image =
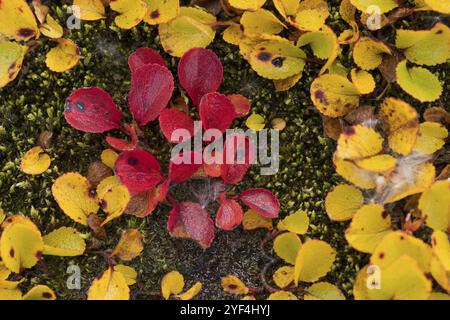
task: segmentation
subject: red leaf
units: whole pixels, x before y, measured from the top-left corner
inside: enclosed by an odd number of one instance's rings
[[[102,133],[114,129],[120,128],[120,123],[122,115],[113,100],[108,93],[97,87],[91,88],[82,88],[75,91],[67,98],[64,110],[64,115],[68,123],[77,130],[93,133]]]
[[[116,174],[120,179],[121,183],[127,187],[131,193],[135,193],[144,192],[153,188],[162,180],[162,175],[160,166],[157,160],[152,155],[145,151],[136,149],[137,150],[122,152],[116,162],[115,169]]]
[[[278,217],[280,206],[279,202],[275,195],[270,191],[266,189],[256,188],[258,189],[249,189],[243,192],[238,196],[238,200],[242,201],[245,205],[256,211],[264,217],[269,218],[274,218]]]
[[[187,201],[176,204],[170,213],[167,225],[169,233],[174,237],[189,238],[199,243],[202,248],[206,248],[210,247],[215,236],[214,233],[214,223],[209,214],[199,203],[196,203]]]
[[[127,213],[138,217],[143,218],[151,214],[156,209],[157,205],[165,200],[168,190],[169,184],[169,180],[166,180],[159,185],[145,192],[138,193],[133,195],[127,207],[126,211]]]
[[[242,181],[255,158],[256,152],[256,148],[250,139],[243,134],[234,133],[226,136],[226,140],[224,150],[223,163],[221,167],[221,177],[225,184],[236,184]]]
[[[234,200],[230,199],[226,199],[225,195],[221,193],[220,200],[220,206],[217,212],[216,219],[215,223],[217,227],[225,230],[231,230],[238,226],[242,222],[244,214],[242,208],[239,203]]]
[[[199,104],[201,99],[205,94],[217,91],[223,79],[223,67],[217,55],[211,50],[199,48],[194,48],[185,53],[183,57],[180,60],[178,67],[178,73],[179,81],[195,105]]]
[[[181,153],[177,156],[177,160],[183,161],[183,163],[177,164],[174,161],[174,159],[171,159],[169,167],[169,180],[178,183],[184,182],[190,178],[199,170],[202,165],[202,155],[197,152],[191,152],[185,155]]]
[[[139,68],[145,65],[150,64],[155,64],[163,66],[166,66],[164,60],[158,52],[150,48],[144,48],[140,48],[133,52],[128,58],[128,62],[130,69],[132,73],[136,71]]]
[[[107,138],[106,136],[106,142],[112,147],[118,150],[123,151],[130,151],[136,149],[136,148],[138,144],[138,137],[134,128],[134,127],[128,124],[125,124],[124,126],[131,138],[131,142],[128,141],[123,139],[108,136]]]
[[[164,109],[161,113],[159,119],[160,127],[164,135],[169,142],[174,143],[180,143],[186,140],[181,137],[178,139],[172,139],[173,132],[177,129],[184,129],[188,131],[191,138],[194,134],[194,121],[190,116],[185,113],[173,108],[168,109]]]
[[[146,125],[149,121],[153,121],[159,116],[161,112],[167,105],[171,97],[174,87],[174,80],[172,75],[166,67],[154,64],[149,64],[141,67],[132,73],[131,90],[129,94],[129,101],[130,109],[140,126]]]
[[[250,102],[249,101],[245,96],[238,94],[234,94],[228,96],[234,107],[235,113],[235,117],[242,117],[246,115],[250,112],[251,106]]]
[[[211,129],[217,129],[223,132],[230,127],[235,115],[234,107],[230,100],[225,95],[215,92],[206,94],[201,100],[199,108],[199,113],[203,128],[206,130]]]

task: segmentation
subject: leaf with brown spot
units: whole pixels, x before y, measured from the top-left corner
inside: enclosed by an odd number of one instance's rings
[[[103,226],[102,225],[103,219],[102,219],[95,213],[91,213],[87,218],[87,220],[89,228],[93,231],[95,236],[97,237],[101,237],[106,238],[107,236],[106,232]]]
[[[111,254],[110,257],[116,256],[122,260],[129,261],[140,255],[143,249],[142,236],[138,229],[128,229],[123,233],[119,242]]]
[[[330,138],[336,141],[337,141],[339,137],[343,131],[344,126],[341,119],[337,118],[332,118],[324,116],[322,118],[324,130],[325,134]]]
[[[113,174],[112,170],[100,161],[95,161],[90,164],[88,169],[87,178],[88,180],[94,188],[103,180]]]
[[[45,130],[46,131],[41,132],[38,139],[38,145],[45,149],[51,148],[50,147],[52,142],[53,132]]]
[[[424,116],[425,121],[434,122],[439,122],[445,124],[450,124],[450,113],[441,107],[433,107],[426,110],[425,111],[423,116]]]

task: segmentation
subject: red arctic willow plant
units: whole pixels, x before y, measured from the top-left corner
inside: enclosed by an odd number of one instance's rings
[[[277,218],[280,206],[278,200],[271,191],[263,189],[249,189],[236,196],[226,191],[227,187],[239,183],[245,176],[257,151],[249,138],[239,133],[234,133],[224,139],[220,163],[206,160],[203,155],[193,151],[188,154],[179,153],[178,156],[188,160],[183,162],[177,161],[172,157],[168,167],[168,173],[164,173],[157,159],[146,150],[140,142],[136,130],[159,118],[159,125],[164,135],[170,143],[190,142],[199,129],[195,127],[194,120],[186,113],[174,108],[167,108],[174,90],[174,79],[161,56],[154,50],[147,48],[140,48],[128,57],[131,74],[131,89],[128,96],[129,108],[135,120],[132,124],[122,124],[122,114],[108,93],[97,87],[77,89],[67,98],[64,114],[67,121],[71,126],[83,132],[100,133],[116,129],[120,130],[129,136],[128,140],[109,136],[105,139],[112,148],[121,151],[113,170],[121,183],[128,188],[132,198],[144,200],[139,202],[143,208],[139,208],[137,216],[144,217],[152,213],[158,204],[166,200],[172,207],[167,224],[168,232],[175,237],[189,238],[196,241],[202,248],[207,248],[211,245],[215,235],[215,226],[225,230],[232,230],[242,223],[243,216],[242,203],[267,218]],[[234,119],[249,114],[250,102],[240,94],[227,96],[217,92],[223,77],[223,70],[220,60],[211,50],[196,48],[187,52],[181,59],[178,66],[178,75],[180,83],[196,107],[204,130],[213,129],[223,135]],[[206,201],[177,201],[171,193],[171,186],[184,183],[200,176],[204,179],[212,179],[214,183],[210,184],[213,196]],[[219,207],[213,221],[207,207],[212,199]],[[180,128],[189,133],[188,137],[178,137],[173,133]],[[240,152],[246,155],[245,161],[225,161],[230,159],[236,160]],[[203,175],[196,174],[203,171]]]

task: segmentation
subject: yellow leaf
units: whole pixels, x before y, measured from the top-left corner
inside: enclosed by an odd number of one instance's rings
[[[236,295],[246,295],[249,291],[249,290],[243,282],[235,276],[233,275],[229,275],[227,276],[222,278],[221,281],[221,285],[224,291],[231,294]]]
[[[395,260],[390,266],[380,272],[380,276],[379,289],[368,290],[368,295],[370,299],[375,300],[423,300],[427,299],[431,292],[431,281],[427,279],[423,271],[419,267],[416,261],[407,255],[404,255]]]
[[[355,109],[359,106],[359,93],[355,86],[346,78],[337,74],[325,74],[315,79],[312,84],[311,89],[311,98],[316,108],[324,115],[334,118],[343,116]]]
[[[353,295],[355,300],[370,300],[369,296],[368,295],[368,281],[367,283],[368,271],[370,266],[366,265],[360,270],[359,271],[356,276],[353,285]]]
[[[341,184],[335,187],[332,191],[327,194],[325,201],[325,208],[327,213],[331,220],[338,221],[345,221],[351,219],[354,215],[362,206],[364,202],[364,198],[362,192],[358,189],[350,185]]]
[[[114,270],[120,272],[124,277],[128,286],[130,286],[136,283],[137,276],[137,272],[132,267],[120,264],[115,266],[114,265]]]
[[[244,12],[241,18],[240,22],[244,29],[244,34],[278,34],[286,27],[274,14],[267,10],[263,9],[259,9],[253,12],[249,11]]]
[[[262,216],[257,212],[252,209],[250,209],[245,212],[243,220],[243,226],[244,230],[252,230],[260,228],[264,228],[269,230],[273,230],[272,219],[267,218]]]
[[[362,37],[355,45],[353,51],[353,55],[354,61],[361,69],[366,70],[372,70],[377,68],[382,62],[384,55],[391,55],[391,51],[387,45],[380,41],[375,40],[371,38],[366,37]]]
[[[355,161],[356,165],[362,169],[366,170],[371,172],[384,173],[391,171],[396,167],[397,159],[390,155],[384,154],[380,154],[372,157],[363,159],[359,159]]]
[[[299,210],[287,216],[282,220],[278,222],[277,228],[280,230],[285,230],[293,233],[302,235],[306,233],[308,229],[309,225],[309,218],[306,212],[302,210]]]
[[[89,181],[78,173],[68,173],[59,177],[54,183],[52,187],[52,193],[59,206],[63,211],[67,215],[75,221],[86,226],[88,225],[87,218],[90,214],[96,214],[99,208],[98,198],[92,191]]]
[[[140,255],[143,249],[142,236],[138,229],[127,229],[122,235],[117,245],[111,254],[111,256],[116,256],[125,261],[129,261]]]
[[[185,284],[183,275],[181,274],[177,271],[173,271],[168,273],[163,277],[161,284],[161,289],[162,295],[164,299],[168,300],[169,298],[172,294],[177,295],[183,290]]]
[[[436,292],[432,292],[429,297],[428,300],[450,300],[450,295],[444,293]]]
[[[92,21],[101,19],[105,18],[105,9],[101,0],[73,0],[73,6],[79,7],[72,10],[75,17],[82,20]]]
[[[274,251],[277,255],[279,257],[288,263],[294,264],[298,252],[301,247],[301,241],[297,234],[290,232],[286,232],[278,236],[274,239],[273,246]]]
[[[424,0],[425,4],[429,7],[434,11],[439,12],[445,14],[450,14],[450,4],[448,1],[438,0]]]
[[[270,296],[266,299],[269,300],[298,300],[298,298],[292,293],[288,291],[278,291],[268,295]]]
[[[396,70],[397,78],[397,82],[403,90],[421,102],[431,102],[439,99],[443,91],[442,83],[439,80],[435,74],[424,68],[419,67],[407,68],[407,59],[398,64]]]
[[[89,289],[87,299],[90,300],[129,300],[130,296],[130,290],[127,284],[127,281],[121,272],[115,270],[114,267],[109,267],[101,276],[94,279],[90,288]]]
[[[243,42],[243,40],[245,36],[243,31],[243,27],[239,24],[233,24],[228,27],[227,27],[223,33],[223,38],[227,43],[235,45],[239,45],[242,40]]]
[[[11,273],[11,271],[5,266],[3,262],[0,262],[0,283],[8,278]],[[2,287],[0,284],[0,288]]]
[[[51,160],[48,154],[46,154],[42,148],[38,146],[33,148],[26,152],[26,154],[22,157],[21,162],[21,169],[24,173],[32,175],[38,175],[44,173],[49,167],[51,163]]]
[[[106,149],[102,151],[101,156],[101,161],[107,166],[112,169],[114,169],[115,163],[117,160],[119,155],[113,150],[111,149]]]
[[[351,0],[342,0],[340,5],[339,12],[342,19],[346,22],[351,25],[356,22],[356,10],[355,6],[351,3]]]
[[[294,280],[294,267],[290,266],[285,266],[278,268],[275,272],[273,276],[273,280],[278,287],[283,288],[284,288],[290,285]]]
[[[406,255],[417,261],[422,270],[427,273],[430,271],[431,248],[421,240],[405,233],[401,231],[396,231],[388,234],[381,240],[374,250],[370,260],[371,264],[378,266],[382,270],[384,270],[391,265],[402,256]]]
[[[437,230],[432,235],[432,249],[433,255],[431,261],[431,273],[436,281],[437,281],[442,288],[450,292],[450,244],[447,236],[444,232]]]
[[[285,79],[277,80],[273,80],[276,91],[277,92],[287,91],[288,90],[295,86],[301,78],[302,77],[302,73],[289,77]]]
[[[295,261],[294,280],[295,284],[297,285],[299,281],[308,282],[314,282],[327,274],[330,270],[335,260],[336,252],[329,244],[323,241],[312,239],[303,244],[298,253]]]
[[[324,0],[304,0],[299,3],[298,10],[295,16],[295,23],[292,24],[300,30],[317,31],[325,24],[325,21],[330,15],[327,2]]]
[[[450,226],[450,180],[436,181],[428,190],[424,191],[419,200],[418,207],[424,217],[426,217],[426,224],[430,227],[435,230],[447,231]]]
[[[229,4],[233,7],[237,9],[254,11],[262,7],[266,1],[267,0],[228,0]]]
[[[23,60],[28,48],[27,46],[23,46],[15,42],[4,40],[0,40],[0,88],[5,86],[16,78],[22,66]]]
[[[274,40],[263,42],[253,47],[250,53],[249,61],[253,69],[262,77],[274,80],[285,79],[298,74],[302,73],[305,64],[306,54],[300,49],[288,41],[286,40]]]
[[[165,51],[171,55],[177,57],[181,57],[188,51],[193,48],[205,48],[214,40],[215,34],[215,30],[209,25],[216,22],[215,16],[199,8],[189,7],[181,7],[179,15],[168,23],[160,24],[159,27],[159,33],[162,45]]]
[[[55,41],[57,41],[58,45],[49,51],[46,56],[46,64],[51,71],[58,72],[64,72],[74,67],[78,62],[80,58],[80,53],[78,48],[76,44],[72,40],[66,39],[59,39]]]
[[[24,269],[33,267],[39,260],[42,254],[44,248],[44,244],[40,233],[34,228],[26,224],[20,223],[12,223],[4,229],[0,239],[0,251],[3,262],[8,269],[16,273],[20,273]]]
[[[385,13],[390,11],[398,6],[397,2],[393,0],[350,0],[350,1],[356,8],[364,13],[374,13],[369,9],[377,7],[376,8],[380,11],[375,13],[384,13]]]
[[[1,1],[0,12],[0,33],[8,38],[17,40],[18,41],[26,41],[37,36],[39,32],[36,19],[31,9],[25,0],[8,0],[6,1]]]
[[[181,300],[190,300],[196,296],[200,292],[202,287],[202,283],[200,282],[196,282],[192,287],[185,292],[176,296]]]
[[[48,14],[46,17],[45,23],[40,27],[40,32],[47,37],[54,39],[58,39],[62,37],[64,32],[64,31],[62,27],[52,16]]]
[[[114,21],[119,28],[124,29],[130,29],[134,27],[140,23],[144,17],[147,11],[147,6],[145,2],[141,0],[115,0],[110,3],[111,9],[121,14],[116,16]]]
[[[304,296],[304,300],[345,300],[345,297],[339,288],[327,282],[317,282],[305,290],[309,293]]]
[[[155,25],[168,22],[177,16],[180,10],[179,0],[144,0],[147,6],[147,9],[144,17],[144,21],[151,25]]]
[[[28,218],[22,215],[12,215],[5,219],[1,226],[1,230],[5,230],[8,226],[15,224],[22,224],[27,226],[31,228],[37,232],[40,233],[40,231],[36,225]]]
[[[357,166],[351,161],[343,160],[335,155],[333,159],[334,164],[336,169],[336,172],[340,175],[345,179],[358,187],[364,189],[372,189],[376,187],[376,174],[362,169]]]
[[[297,47],[302,47],[306,45],[310,46],[312,51],[315,56],[321,59],[328,59],[337,52],[339,51],[339,46],[337,42],[337,38],[333,31],[329,28],[325,28],[319,31],[308,32],[300,36],[297,42]]]
[[[54,292],[48,287],[44,285],[37,285],[31,289],[23,296],[23,300],[55,300],[56,296]]]
[[[433,66],[444,63],[450,59],[450,28],[442,23],[437,23],[432,29],[419,31],[411,30],[397,30],[396,45],[399,49],[404,49],[404,53],[407,59],[415,64]]]
[[[448,136],[448,131],[445,126],[439,123],[435,122],[425,122],[420,124],[419,133],[416,143],[414,147],[414,151],[424,154],[430,155],[441,149],[445,144],[445,140]]]
[[[101,181],[96,190],[98,198],[102,205],[102,209],[108,214],[106,219],[102,222],[102,226],[114,219],[122,215],[126,208],[130,200],[130,194],[128,190],[125,186],[121,184],[117,176],[110,176]]]
[[[298,10],[299,5],[300,1],[298,0],[273,0],[274,5],[275,7],[282,16],[286,19],[290,16],[295,16]]]
[[[83,254],[86,246],[84,240],[77,231],[76,229],[68,227],[62,227],[58,229],[51,232],[43,237],[44,245],[44,249],[43,253],[47,255],[66,256],[78,256]]]
[[[386,126],[386,130],[388,134],[388,142],[390,147],[393,151],[402,155],[408,155],[412,150],[416,141],[419,128],[418,113],[411,105],[399,99],[393,98],[386,98],[381,106],[380,116]]]
[[[364,70],[351,69],[351,78],[353,83],[359,92],[360,94],[364,95],[372,93],[375,89],[376,88],[376,84],[372,74]]]
[[[16,288],[14,289],[4,289],[0,288],[0,300],[22,300],[22,294],[20,290]]]
[[[245,296],[240,300],[245,300],[243,301],[247,300],[252,301],[257,299],[253,296],[247,295],[249,296]]]
[[[339,136],[336,156],[342,159],[356,160],[373,156],[382,151],[383,140],[382,136],[373,129],[362,125],[357,125],[355,126],[345,128],[343,133]]]
[[[344,234],[346,239],[352,247],[359,251],[367,253],[372,253],[383,238],[388,234],[392,232],[391,221],[389,213],[379,204],[370,204],[364,206],[357,211],[349,227]]]
[[[246,126],[254,131],[259,131],[265,128],[265,121],[264,117],[258,114],[253,113],[253,114],[248,117],[246,121]]]

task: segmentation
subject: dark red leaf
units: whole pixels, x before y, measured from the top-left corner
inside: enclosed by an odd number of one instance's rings
[[[215,222],[217,227],[226,230],[231,230],[238,226],[242,222],[244,214],[242,208],[237,201],[230,199],[226,199],[225,195],[221,193],[220,200],[220,206],[217,212]]]
[[[137,193],[133,195],[126,209],[126,213],[132,215],[142,218],[147,216],[151,214],[156,209],[157,205],[165,200],[168,190],[169,185],[169,181],[167,179],[159,185],[145,192]]]
[[[243,134],[233,133],[234,134],[227,135],[224,147],[223,163],[221,166],[221,177],[225,184],[236,184],[242,181],[251,165],[254,161],[256,153],[256,147],[248,137]]]
[[[214,223],[209,214],[199,203],[196,203],[187,201],[176,204],[170,213],[167,225],[169,233],[174,237],[189,238],[199,243],[202,248],[206,248],[210,247],[215,236],[214,233]]]
[[[163,66],[166,66],[164,60],[158,52],[150,48],[139,48],[131,54],[128,58],[128,62],[130,69],[132,73],[136,71],[139,68],[145,65],[150,64],[155,64]]]
[[[279,202],[275,195],[270,191],[266,189],[257,188],[255,189],[249,189],[243,192],[238,196],[238,200],[242,201],[245,205],[256,211],[263,216],[267,218],[274,218],[278,217],[280,206]]]
[[[194,135],[194,121],[190,116],[185,113],[174,108],[164,109],[161,113],[159,119],[160,127],[164,135],[169,142],[175,143],[179,143],[188,140],[181,137],[172,139],[172,135],[175,130],[180,129],[186,129],[189,134],[189,138]]]
[[[113,100],[108,93],[97,87],[91,88],[82,88],[75,91],[67,98],[64,110],[64,115],[68,123],[77,130],[93,133],[102,133],[114,129],[120,128],[120,123],[122,115]]]
[[[106,142],[112,147],[118,150],[123,151],[130,151],[136,149],[136,148],[138,144],[138,137],[134,128],[134,127],[128,124],[125,124],[124,126],[131,138],[131,142],[127,141],[128,140],[108,136],[107,138],[106,136]]]
[[[116,162],[115,171],[121,182],[123,184],[128,188],[131,193],[136,193],[148,191],[157,185],[162,179],[162,175],[160,165],[156,159],[152,155],[145,151],[136,149],[137,150],[122,152]]]
[[[184,182],[190,178],[199,170],[202,165],[202,154],[195,152],[190,152],[185,154],[181,153],[174,158],[170,160],[169,171],[169,180],[178,183]],[[176,162],[181,162],[179,164]]]
[[[223,79],[223,67],[217,55],[211,50],[199,48],[194,48],[185,53],[183,57],[180,60],[178,67],[178,76],[181,84],[195,105],[199,104],[201,99],[205,94],[217,91]]]
[[[132,73],[131,90],[129,94],[129,101],[130,109],[140,126],[146,125],[149,121],[153,121],[159,116],[161,112],[167,105],[172,95],[174,87],[174,80],[172,75],[166,67],[154,64],[151,64],[143,66]]]
[[[235,113],[235,117],[242,117],[246,115],[250,112],[251,106],[250,102],[249,101],[245,96],[238,94],[234,94],[228,96],[234,107]]]
[[[199,113],[203,128],[206,130],[211,129],[219,129],[222,133],[229,128],[235,116],[234,106],[229,99],[225,95],[215,92],[206,94],[201,100],[199,108]]]

